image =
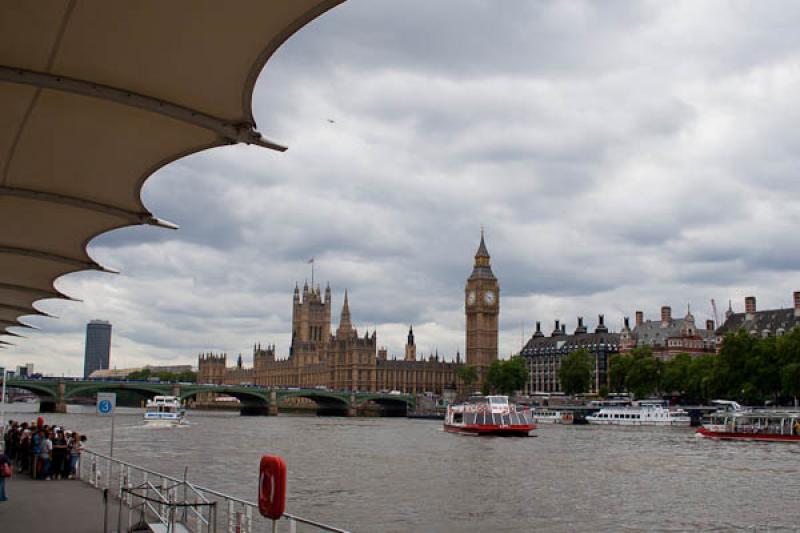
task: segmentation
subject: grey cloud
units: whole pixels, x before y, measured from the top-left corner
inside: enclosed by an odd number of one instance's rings
[[[506,355],[519,345],[520,327],[561,318],[572,328],[579,314],[593,325],[601,312],[613,328],[639,307],[653,317],[664,302],[679,310],[690,301],[699,319],[709,314],[708,303],[757,292],[760,306],[777,305],[800,286],[795,229],[799,221],[798,91],[799,9],[791,3],[730,4],[726,2],[618,2],[600,7],[595,2],[403,2],[351,0],[309,25],[277,52],[258,84],[253,105],[261,132],[291,146],[283,155],[251,147],[225,147],[189,157],[159,171],[144,188],[143,201],[157,215],[182,225],[178,232],[146,228],[125,229],[98,238],[90,244],[93,257],[122,271],[120,277],[88,272],[65,277],[58,286],[84,303],[46,301],[42,306],[62,319],[30,318],[42,328],[0,355],[2,364],[29,358],[50,372],[81,369],[84,324],[95,317],[113,320],[117,364],[141,364],[155,360],[195,361],[198,351],[249,352],[254,341],[273,342],[286,354],[294,282],[310,278],[309,257],[317,258],[316,281],[332,282],[335,324],[345,287],[359,332],[377,327],[380,343],[401,354],[407,324],[415,323],[421,350],[463,351],[463,292],[482,223],[502,290],[501,353]]]

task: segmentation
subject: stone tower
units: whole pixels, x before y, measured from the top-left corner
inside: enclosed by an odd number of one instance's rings
[[[413,330],[413,327],[410,327],[407,339],[407,343],[405,347],[405,361],[416,361],[416,349]]]
[[[296,348],[298,344],[311,343],[318,346],[327,344],[331,330],[331,292],[329,284],[326,288],[323,300],[319,286],[310,288],[306,282],[301,295],[298,285],[295,286],[293,300],[292,325],[292,347]]]
[[[490,262],[490,257],[485,244],[482,229],[480,243],[475,256],[474,268],[466,283],[465,292],[466,338],[466,364],[476,367],[479,371],[482,380],[486,368],[498,359],[498,327],[499,305],[499,287],[498,282],[491,269]]]

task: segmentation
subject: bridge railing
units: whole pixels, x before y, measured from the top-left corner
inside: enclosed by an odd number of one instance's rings
[[[156,521],[168,526],[177,522],[198,533],[209,532],[247,533],[264,531],[313,532],[350,533],[346,530],[285,512],[281,519],[275,522],[261,516],[255,503],[189,482],[185,471],[183,480],[89,450],[84,450],[79,465],[80,478],[98,489],[106,489],[120,501],[120,516],[123,512],[122,503],[126,507],[128,531],[144,513],[147,520]]]

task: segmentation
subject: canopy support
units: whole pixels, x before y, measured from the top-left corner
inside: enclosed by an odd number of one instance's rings
[[[101,203],[59,194],[9,187],[0,187],[0,196],[12,196],[31,199],[39,201],[62,204],[112,215],[134,224],[151,225],[171,229],[178,229],[178,225],[158,218],[147,212],[138,213]]]
[[[252,144],[283,152],[288,148],[264,138],[255,129],[255,125],[251,122],[232,124],[224,120],[196,110],[133,92],[87,81],[14,67],[0,65],[0,81],[22,84],[42,88],[57,90],[110,101],[124,105],[135,107],[166,116],[215,132],[232,144],[241,143]]]
[[[0,283],[0,290],[9,290],[23,292],[37,296],[37,299],[58,298],[73,301],[81,301],[54,290],[50,291],[36,288],[13,284],[5,283]]]
[[[21,313],[24,315],[39,315],[48,317],[55,318],[54,316],[44,312],[38,310],[34,308],[33,309],[20,306],[12,305],[8,304],[0,303],[0,309],[7,309]]]
[[[35,327],[34,326],[17,321],[11,321],[3,319],[0,319],[0,325],[5,325],[9,327],[19,327],[31,329],[39,329]]]
[[[87,261],[71,258],[37,250],[9,247],[0,247],[0,253],[4,253],[32,257],[49,261],[54,261],[65,264],[76,266],[82,269],[89,269],[112,273],[119,273],[112,269],[108,269],[97,263],[92,261]]]

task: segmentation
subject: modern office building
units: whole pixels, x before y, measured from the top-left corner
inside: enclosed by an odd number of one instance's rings
[[[94,370],[108,369],[110,360],[111,334],[112,325],[107,321],[99,320],[93,320],[87,325],[86,332],[85,354],[84,369],[84,378],[88,378]]]

